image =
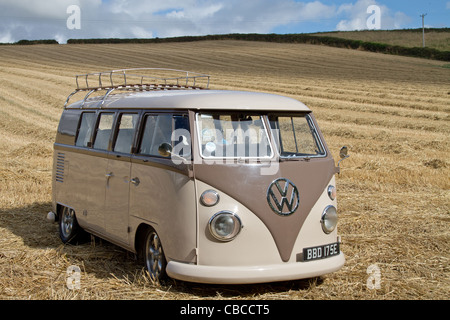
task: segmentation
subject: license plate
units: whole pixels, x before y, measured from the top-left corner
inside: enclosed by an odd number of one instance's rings
[[[339,242],[335,242],[337,243],[333,243],[314,247],[306,248],[303,249],[303,261],[308,261],[322,259],[337,255],[340,253]]]

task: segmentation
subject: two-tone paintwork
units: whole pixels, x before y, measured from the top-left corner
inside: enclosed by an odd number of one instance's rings
[[[326,235],[322,230],[320,220],[325,206],[337,204],[336,199],[331,200],[327,193],[328,185],[335,185],[335,164],[309,108],[297,100],[272,94],[237,91],[203,90],[176,90],[152,92],[134,92],[111,95],[106,99],[94,98],[68,105],[63,111],[54,147],[53,209],[56,214],[60,206],[67,206],[75,210],[80,227],[135,253],[141,239],[139,233],[143,226],[151,226],[160,236],[166,258],[168,276],[184,280],[211,283],[250,283],[289,280],[316,276],[339,270],[345,262],[343,253],[326,259],[304,262],[301,254],[305,248],[339,241],[336,230]],[[250,111],[264,115],[273,112],[291,114],[310,114],[326,152],[322,157],[285,160],[275,151],[270,162],[277,165],[277,170],[271,174],[261,174],[269,164],[236,160],[233,164],[205,161],[199,150],[196,126],[196,111]],[[192,157],[188,163],[175,164],[170,158],[144,156],[134,153],[122,154],[111,151],[112,139],[108,151],[74,146],[81,113],[90,111],[122,113],[137,112],[141,118],[147,113],[169,112],[188,114],[192,146]],[[298,188],[299,204],[294,213],[286,216],[276,214],[267,202],[268,187],[278,178],[289,179]],[[220,242],[209,233],[208,222],[215,213],[224,210],[237,214],[242,222],[242,229],[234,241]],[[220,202],[212,207],[202,205],[199,197],[205,190],[214,190],[219,194]],[[143,123],[139,123],[132,151],[136,150]]]

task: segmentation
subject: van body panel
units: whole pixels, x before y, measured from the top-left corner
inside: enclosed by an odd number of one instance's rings
[[[103,210],[103,218],[105,225],[105,231],[106,235],[116,242],[120,242],[127,247],[129,244],[129,224],[128,220],[129,214],[129,201],[131,165],[130,157],[124,156],[119,156],[122,158],[117,158],[119,155],[112,154],[109,156],[106,173],[104,178],[105,182],[105,202]]]
[[[61,150],[65,155],[66,167],[65,172],[71,172],[64,175],[64,182],[60,183],[56,183],[55,190],[56,194],[55,201],[61,204],[67,205],[73,208],[77,214],[77,219],[80,225],[84,228],[96,231],[103,234],[105,230],[104,217],[105,191],[106,181],[105,175],[107,169],[108,161],[107,154],[100,152],[99,156],[77,152],[77,148],[73,147],[65,147],[61,148],[55,144],[55,151]]]
[[[198,202],[199,224],[198,265],[205,265],[212,266],[216,265],[225,266],[248,266],[273,264],[281,262],[277,247],[269,230],[260,218],[242,204],[238,199],[244,198],[242,196],[237,199],[230,196],[225,192],[220,189],[197,180],[197,194],[201,195],[204,191],[213,189],[218,192],[220,199],[218,204],[211,207],[207,207]],[[236,238],[231,241],[225,242],[217,240],[210,234],[208,222],[214,214],[222,211],[230,211],[238,215],[242,222],[242,229]]]
[[[322,227],[320,222],[323,211],[329,205],[334,205],[337,209],[337,199],[331,200],[328,195],[327,188],[324,188],[322,193],[312,208],[309,214],[306,218],[301,229],[297,236],[291,256],[289,261],[293,262],[305,259],[302,255],[303,249],[320,245],[328,244],[336,242],[340,242],[337,232],[338,227],[328,234],[322,233]],[[333,176],[327,185],[331,185],[335,186],[335,177]],[[323,260],[326,261],[331,258],[328,258]]]
[[[161,238],[167,260],[173,260],[191,263],[196,261],[195,250],[197,246],[196,233],[197,235],[196,198],[194,180],[188,176],[188,171],[176,170],[170,166],[171,160],[165,159],[159,162],[152,162],[149,158],[146,163],[142,158],[133,160],[130,177],[139,179],[139,185],[130,185],[129,214],[134,218],[153,227]],[[166,162],[167,166],[163,167],[162,162]]]
[[[324,188],[306,218],[299,233],[297,233],[291,254],[287,261],[282,260],[274,239],[268,228],[258,216],[235,199],[216,188],[221,199],[215,207],[206,207],[199,204],[199,236],[198,261],[197,265],[187,265],[180,263],[169,263],[168,272],[170,276],[182,280],[206,283],[220,283],[235,284],[290,280],[317,276],[339,270],[345,262],[345,255],[341,252],[336,256],[314,261],[303,262],[303,249],[316,246],[339,242],[336,229],[329,234],[322,233],[320,220],[324,209],[328,204],[336,205],[336,199],[332,200],[328,197],[327,188]],[[233,241],[221,242],[214,239],[208,230],[208,221],[215,212],[220,212],[226,210],[232,211],[240,217],[242,222],[242,229],[238,236]],[[198,194],[214,188],[198,180],[197,185]],[[335,184],[335,177],[333,176],[326,186]]]
[[[243,165],[237,166],[214,164],[216,165],[195,165],[195,171],[196,179],[210,185],[218,190],[222,190],[235,200],[241,203],[261,219],[272,235],[283,261],[288,261],[299,232],[306,218],[334,174],[335,169],[333,160],[329,158],[315,159],[308,162],[298,161],[284,162],[280,164],[279,172],[276,176],[270,175],[260,175],[261,165]],[[278,178],[286,178],[290,180],[297,186],[300,199],[298,208],[294,214],[287,216],[278,215],[273,212],[267,201],[267,194],[269,186]]]

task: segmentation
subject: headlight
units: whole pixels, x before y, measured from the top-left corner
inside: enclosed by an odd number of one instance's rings
[[[201,203],[205,206],[210,207],[216,205],[219,201],[219,196],[217,192],[213,190],[206,190],[201,194],[200,199]]]
[[[335,228],[337,224],[337,212],[335,207],[331,205],[330,205],[325,208],[321,218],[321,223],[323,231],[327,234],[331,233]]]
[[[209,228],[212,235],[217,239],[221,241],[229,241],[235,238],[239,233],[242,227],[241,221],[237,215],[231,212],[226,211],[222,211],[215,214],[209,221]]]
[[[329,184],[327,191],[329,198],[332,200],[336,199],[336,188],[334,186],[330,185]]]

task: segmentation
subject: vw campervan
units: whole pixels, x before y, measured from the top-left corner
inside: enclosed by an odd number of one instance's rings
[[[127,69],[76,76],[77,88],[67,99],[60,121],[54,146],[53,189],[53,215],[58,224],[62,242],[74,242],[83,231],[105,239],[141,256],[151,276],[159,280],[166,275],[178,279],[203,283],[253,283],[308,278],[336,271],[342,267],[345,260],[337,233],[337,209],[335,175],[338,170],[310,109],[297,100],[272,94],[240,91],[210,90],[208,75],[159,69]],[[70,97],[81,92],[86,93],[82,100],[69,104]],[[178,74],[164,77],[152,75],[164,71]]]

